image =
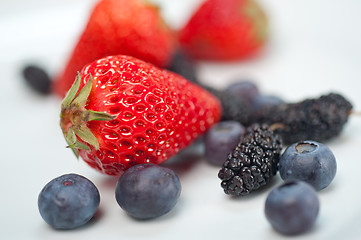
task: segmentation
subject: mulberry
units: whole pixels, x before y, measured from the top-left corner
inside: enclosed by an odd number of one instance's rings
[[[245,134],[241,136],[238,144],[229,155],[218,174],[218,177],[222,180],[221,185],[226,194],[236,196],[242,196],[247,195],[252,192],[269,183],[271,178],[278,172],[278,164],[282,147],[281,138],[271,130],[269,126],[265,124],[253,124],[247,128]]]
[[[291,144],[295,142],[306,140],[312,140],[322,142],[339,135],[348,119],[352,109],[352,104],[341,95],[336,93],[332,93],[313,99],[307,99],[297,103],[281,104],[262,112],[262,114],[254,121],[262,123],[273,124],[278,123],[280,127],[274,131],[281,135],[282,139],[285,144]]]

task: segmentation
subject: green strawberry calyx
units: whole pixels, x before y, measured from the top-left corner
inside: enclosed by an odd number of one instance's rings
[[[91,74],[87,82],[79,92],[79,89],[81,81],[81,77],[79,72],[72,86],[69,90],[66,96],[61,103],[60,124],[63,134],[68,145],[67,147],[72,149],[77,158],[78,156],[78,149],[89,150],[91,149],[87,144],[92,145],[97,151],[99,148],[99,144],[97,139],[95,136],[87,126],[87,122],[92,121],[108,121],[113,119],[117,116],[102,112],[94,111],[86,109],[85,107],[87,100],[92,88],[93,79]]]
[[[258,41],[263,42],[267,39],[269,30],[268,27],[268,21],[266,16],[263,10],[257,2],[253,0],[248,0],[242,8],[243,13],[250,19],[254,26],[253,29],[253,33],[255,37],[256,37]]]

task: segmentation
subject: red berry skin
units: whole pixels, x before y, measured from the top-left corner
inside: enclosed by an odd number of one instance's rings
[[[106,121],[87,121],[87,126],[95,136],[99,144],[99,150],[88,144],[90,151],[79,149],[79,154],[87,164],[103,173],[110,175],[120,175],[123,171],[136,164],[151,163],[158,164],[165,161],[190,144],[193,140],[201,135],[220,119],[221,109],[219,101],[211,94],[202,88],[188,81],[184,78],[167,70],[163,70],[141,60],[129,56],[119,55],[98,60],[84,67],[80,73],[81,77],[80,90],[85,84],[91,75],[93,77],[92,88],[84,109],[108,113],[117,117],[112,120]]]
[[[175,51],[177,40],[174,32],[163,20],[159,13],[158,8],[142,0],[100,0],[95,6],[91,13],[86,26],[72,52],[63,72],[55,79],[55,83],[53,87],[53,92],[61,97],[63,97],[71,86],[78,71],[82,69],[84,65],[106,56],[122,54],[133,56],[161,67],[165,67],[170,62],[172,55]]]
[[[206,0],[195,12],[188,21],[186,25],[179,31],[179,41],[184,52],[194,59],[205,60],[228,61],[247,58],[256,55],[264,45],[267,39],[268,31],[268,20],[263,10],[254,0]]]

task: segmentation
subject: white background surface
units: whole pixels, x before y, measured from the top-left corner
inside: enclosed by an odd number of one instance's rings
[[[58,124],[59,106],[60,100],[55,97],[42,97],[30,92],[23,82],[20,73],[22,66],[28,63],[38,63],[54,74],[61,70],[65,61],[84,25],[94,0],[0,0],[0,56],[1,90],[0,101],[1,113],[0,124],[1,128],[0,221],[0,239],[87,239],[231,239],[283,239],[287,238],[272,230],[263,213],[264,202],[271,187],[281,183],[278,175],[269,188],[240,199],[232,199],[223,194],[217,174],[219,169],[208,165],[200,156],[189,150],[180,156],[181,164],[165,164],[175,170],[181,179],[183,190],[178,204],[169,214],[151,221],[137,221],[130,218],[118,207],[114,197],[115,179],[97,173],[80,160],[76,160],[66,146]],[[262,91],[279,95],[288,101],[297,101],[307,97],[315,97],[331,91],[338,91],[351,100],[356,111],[361,111],[361,13],[361,1],[355,0],[338,1],[334,0],[261,0],[271,22],[271,38],[262,56],[248,61],[229,63],[199,63],[198,70],[200,80],[222,88],[238,77],[249,77],[258,83]],[[360,177],[361,117],[352,115],[341,136],[327,143],[337,157],[338,171],[334,182],[326,189],[320,192],[321,210],[315,228],[310,232],[294,239],[361,239],[361,196]],[[50,228],[40,217],[37,207],[37,196],[46,183],[55,177],[71,172],[84,175],[96,184],[101,194],[100,212],[91,224],[73,231],[57,231]],[[181,27],[201,0],[158,0],[167,21],[175,28]]]

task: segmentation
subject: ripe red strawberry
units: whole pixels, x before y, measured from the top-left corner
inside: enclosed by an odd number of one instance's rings
[[[161,67],[165,67],[170,61],[176,47],[177,40],[174,33],[163,20],[159,13],[158,8],[143,0],[100,0],[93,10],[88,21],[87,25],[79,39],[62,74],[56,79],[53,91],[57,94],[63,97],[71,86],[74,80],[76,73],[82,69],[84,65],[103,57],[121,54],[133,56]]]
[[[180,30],[179,35],[180,44],[183,50],[191,57],[195,59],[208,60],[234,60],[249,57],[256,54],[264,44],[266,40],[268,27],[267,19],[264,12],[254,0],[206,0],[197,10],[189,20],[187,24]]]
[[[188,145],[220,119],[221,108],[219,102],[212,94],[174,73],[158,68],[153,65],[129,56],[120,55],[103,58],[85,66],[79,75],[62,103],[61,118],[60,124],[69,147],[92,167],[106,174],[117,176],[132,165],[151,162],[158,164],[172,157],[180,150]]]

